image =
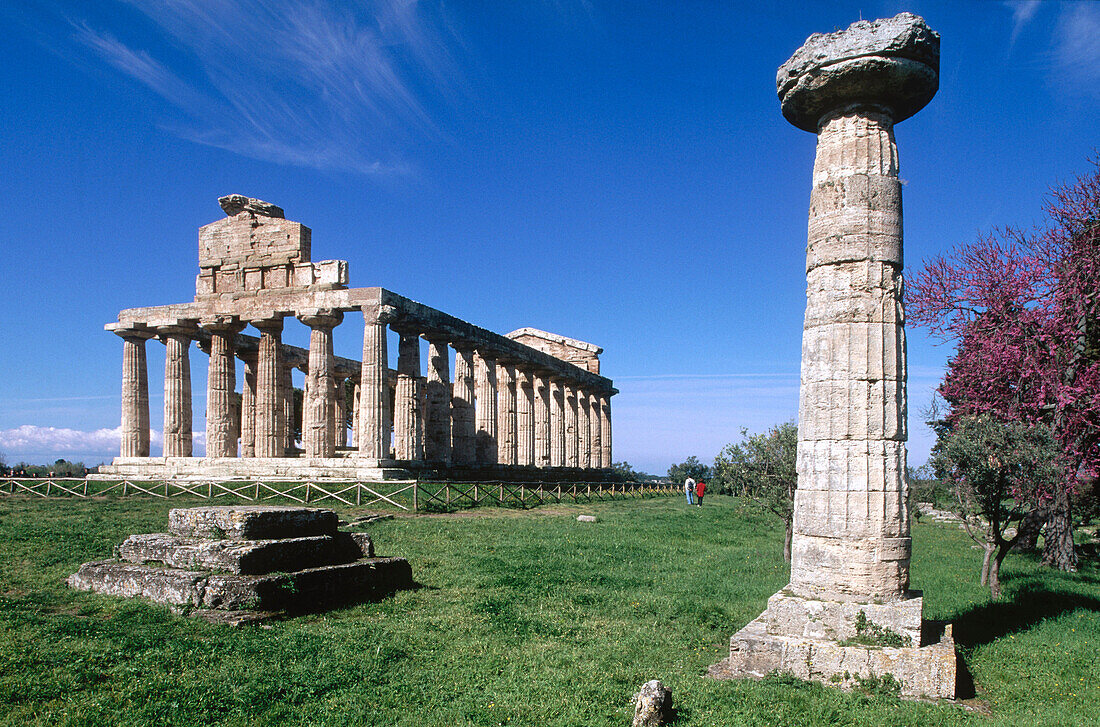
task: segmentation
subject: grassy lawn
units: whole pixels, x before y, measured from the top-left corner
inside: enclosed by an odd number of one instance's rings
[[[551,506],[525,512],[489,509],[444,516],[401,517],[368,525],[381,555],[407,556],[420,587],[373,603],[271,624],[230,629],[175,616],[162,606],[68,590],[62,582],[83,561],[104,557],[130,533],[164,531],[168,508],[190,505],[184,500],[59,501],[0,498],[0,725],[584,725],[629,725],[632,694],[643,681],[658,677],[672,689],[682,725],[1100,725],[1100,571],[1088,564],[1079,574],[1047,573],[1026,556],[1009,556],[1003,571],[1005,598],[993,603],[975,580],[981,558],[957,527],[919,523],[914,534],[913,587],[925,590],[926,617],[954,620],[956,635],[991,716],[875,695],[856,695],[778,678],[757,682],[713,682],[701,674],[726,652],[729,636],[763,610],[767,597],[787,583],[778,521],[733,498],[712,495],[703,509],[690,508],[679,498]],[[599,515],[596,525],[575,522],[581,511]]]

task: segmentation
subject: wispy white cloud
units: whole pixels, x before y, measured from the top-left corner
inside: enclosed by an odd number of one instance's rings
[[[1023,29],[1034,17],[1040,6],[1040,0],[1009,0],[1003,4],[1011,9],[1013,16],[1013,27],[1009,43],[1010,48],[1015,45],[1017,39],[1020,33]]]
[[[12,429],[0,430],[0,450],[9,461],[47,456],[66,457],[76,455],[101,459],[110,459],[118,454],[122,427],[97,429],[89,431],[49,426],[23,425]],[[205,454],[205,432],[195,431],[194,436],[194,449],[197,456]],[[163,445],[162,433],[154,429],[149,432],[154,451]]]
[[[376,0],[353,4],[330,3],[319,0],[238,0],[229,3],[206,0],[119,0],[145,15],[159,29],[164,41],[156,58],[152,52],[126,44],[113,33],[70,20],[73,40],[107,65],[145,87],[176,109],[162,124],[184,138],[251,157],[290,165],[371,173],[407,173],[411,168],[405,151],[424,138],[445,138],[432,112],[460,95],[461,81],[448,47],[456,38],[438,0]]]
[[[1067,4],[1064,8],[1057,25],[1055,33],[1054,60],[1058,71],[1062,74],[1063,81],[1077,92],[1100,99],[1100,3],[1083,2]]]

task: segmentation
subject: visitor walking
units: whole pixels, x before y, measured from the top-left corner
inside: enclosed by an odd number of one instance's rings
[[[687,504],[691,505],[695,504],[695,495],[696,483],[694,479],[689,477],[685,480],[684,487],[684,491],[686,496]]]
[[[696,485],[695,492],[697,500],[697,505],[701,507],[703,502],[703,498],[705,493],[706,487],[706,483],[701,478]]]

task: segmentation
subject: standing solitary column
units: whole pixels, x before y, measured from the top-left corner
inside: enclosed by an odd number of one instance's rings
[[[564,466],[574,468],[579,467],[578,446],[578,403],[577,390],[571,385],[565,385],[564,390],[564,440],[565,444],[564,453]]]
[[[495,362],[490,353],[483,351],[475,351],[476,397],[475,401],[476,423],[476,456],[478,465],[497,465],[497,439],[498,435],[496,394],[497,387]]]
[[[211,333],[208,373],[206,425],[206,457],[237,457],[236,428],[232,422],[233,402],[236,382],[235,359],[233,348],[233,337],[244,327],[240,321],[231,316],[219,316],[201,320],[201,326]]]
[[[550,392],[550,467],[564,467],[566,462],[566,415],[565,392],[562,380],[554,378],[550,380],[549,388]]]
[[[385,459],[389,457],[389,417],[387,412],[388,388],[386,377],[388,366],[386,327],[395,312],[390,307],[364,306],[362,310],[364,317],[364,331],[358,415],[355,433],[360,457],[371,459]]]
[[[192,407],[189,348],[195,330],[185,326],[169,326],[157,330],[166,346],[164,400],[164,444],[163,451],[165,457],[191,457],[193,441],[192,428]]]
[[[611,416],[611,399],[612,393],[603,393],[600,398],[601,438],[601,467],[605,469],[611,468],[612,464],[612,439]]]
[[[535,448],[534,403],[532,376],[527,371],[517,369],[516,376],[516,411],[517,431],[516,465],[527,467],[534,466],[535,462],[534,452]]]
[[[516,465],[516,442],[516,396],[515,369],[510,363],[498,363],[497,370],[498,433],[498,455],[497,462],[502,465]]]
[[[589,402],[589,397],[585,390],[581,389],[576,391],[577,407],[577,453],[578,467],[585,469],[591,468],[591,412]]]
[[[112,330],[123,339],[123,361],[120,457],[148,457],[150,452],[149,398],[146,347],[146,341],[156,334],[152,331],[135,327]]]
[[[283,325],[282,317],[258,320],[251,322],[261,333],[257,356],[254,436],[255,440],[255,456],[259,458],[282,457],[284,452],[284,414],[281,390],[281,336]]]
[[[429,462],[437,464],[448,464],[451,460],[451,405],[452,393],[451,388],[448,344],[446,340],[434,338],[429,340],[427,375],[425,385],[425,400],[426,404],[425,421],[425,459]]]
[[[534,465],[539,468],[551,467],[550,440],[551,417],[550,410],[550,387],[549,382],[545,374],[541,372],[533,376],[533,385],[534,451]]]
[[[342,313],[331,311],[310,311],[300,316],[300,320],[311,328],[306,388],[305,389],[306,400],[303,407],[303,445],[306,456],[313,458],[332,458],[335,452],[335,438],[334,423],[335,395],[333,377],[333,351],[332,330],[342,319]]]
[[[473,465],[476,460],[475,411],[474,354],[471,348],[456,345],[454,384],[452,390],[452,462],[457,465]]]

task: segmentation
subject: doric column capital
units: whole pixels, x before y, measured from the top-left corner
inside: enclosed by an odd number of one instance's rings
[[[147,340],[156,336],[157,332],[143,323],[118,323],[108,324],[105,329],[126,340],[137,342]]]
[[[248,321],[252,326],[264,333],[279,333],[283,330],[284,316],[280,315],[253,319]]]
[[[313,329],[331,330],[342,322],[343,318],[343,313],[339,311],[331,309],[306,309],[299,312],[296,317],[304,324]]]
[[[212,333],[227,334],[235,334],[243,330],[246,324],[239,317],[232,315],[219,315],[221,314],[204,317],[199,320],[199,326],[203,329]]]
[[[381,305],[372,303],[361,307],[365,320],[385,325],[388,325],[399,318],[399,312],[396,307],[389,305]]]

